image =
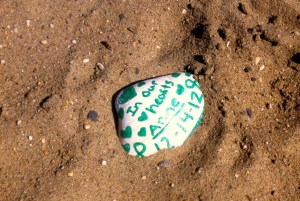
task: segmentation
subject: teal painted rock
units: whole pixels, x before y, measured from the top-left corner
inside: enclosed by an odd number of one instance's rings
[[[119,137],[124,149],[128,154],[140,157],[148,156],[157,152],[162,149],[170,149],[180,146],[190,137],[192,133],[201,123],[204,112],[204,98],[198,83],[190,73],[181,73],[181,72],[142,81],[124,88],[117,96],[115,101],[115,105],[119,121],[118,125]]]

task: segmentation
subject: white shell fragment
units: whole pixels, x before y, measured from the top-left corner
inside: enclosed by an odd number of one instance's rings
[[[171,149],[182,145],[190,136],[194,130],[201,123],[204,112],[204,98],[198,83],[190,73],[175,73],[173,74],[146,80],[130,85],[122,90],[117,96],[115,101],[115,105],[119,121],[119,136],[123,147],[128,154],[140,157],[148,156],[157,152],[162,149]]]

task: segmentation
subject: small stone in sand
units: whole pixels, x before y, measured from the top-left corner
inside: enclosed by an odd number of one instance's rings
[[[85,59],[84,58],[83,63],[88,63],[89,61],[89,59]]]
[[[121,13],[119,16],[120,21],[124,19],[125,18],[125,14]]]
[[[159,161],[158,166],[163,167],[169,164],[169,161],[168,160],[164,160],[160,162]]]
[[[251,77],[251,81],[256,81],[256,78],[255,77]]]
[[[262,71],[265,67],[266,66],[262,65],[259,70]]]
[[[252,69],[251,67],[245,67],[244,70],[245,72],[249,72],[253,70]]]
[[[195,170],[195,173],[199,174],[202,170],[202,168],[201,167],[197,167]]]
[[[2,63],[0,64],[5,64],[6,61],[3,59],[2,58],[0,62]]]
[[[96,122],[98,119],[98,113],[95,111],[93,110],[89,112],[87,117],[89,117],[87,118],[94,122]]]
[[[97,65],[98,69],[103,70],[104,70],[104,65],[101,63],[97,63]]]
[[[247,114],[246,111],[242,111],[240,112],[242,115],[246,115]]]
[[[21,120],[17,120],[16,124],[19,125],[23,122]]]
[[[84,129],[88,130],[88,128],[89,130],[91,126],[87,124],[85,124],[84,127]]]
[[[42,40],[40,43],[44,45],[46,45],[48,43],[47,40]]]
[[[33,136],[28,136],[28,138],[30,141],[33,140]]]
[[[142,176],[141,179],[142,180],[146,180],[146,176]]]
[[[107,161],[103,160],[101,161],[101,165],[103,165],[103,166],[107,164]]]
[[[247,113],[249,117],[252,117],[252,110],[250,108],[246,108]]]
[[[88,146],[85,145],[84,144],[81,148],[82,153],[85,154],[86,154],[88,150]]]
[[[69,177],[73,177],[74,175],[74,173],[73,172],[69,172],[68,175]]]
[[[256,57],[255,60],[255,64],[258,64],[261,59],[260,57]]]

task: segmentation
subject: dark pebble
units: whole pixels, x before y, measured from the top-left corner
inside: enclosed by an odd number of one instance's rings
[[[251,81],[256,81],[256,78],[255,77],[251,77]]]
[[[249,72],[253,70],[252,69],[251,67],[245,67],[244,70],[245,72]]]
[[[252,110],[250,108],[246,108],[247,113],[249,117],[252,117]]]
[[[167,160],[165,160],[160,162],[159,161],[158,166],[163,167],[169,164],[169,161]]]
[[[240,113],[243,115],[247,115],[246,111],[241,111]]]
[[[136,68],[135,70],[135,74],[139,74],[139,68]]]
[[[95,111],[93,110],[89,112],[87,118],[94,122],[96,122],[98,119],[98,113]]]
[[[110,45],[107,41],[101,41],[101,43],[103,46],[109,50],[113,50],[112,49]]]
[[[119,19],[122,20],[125,18],[125,14],[121,13],[119,16]]]

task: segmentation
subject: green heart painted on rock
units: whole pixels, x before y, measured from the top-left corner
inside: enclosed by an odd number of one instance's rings
[[[178,84],[177,87],[176,92],[179,96],[180,95],[184,92],[184,87],[182,85]]]
[[[147,114],[143,111],[141,114],[142,115],[138,117],[138,121],[141,122],[147,120],[148,118]]]
[[[143,137],[147,136],[146,135],[146,128],[144,127],[142,127],[138,133],[138,136]]]
[[[132,136],[132,128],[129,126],[128,126],[124,129],[126,130],[121,130],[121,137],[124,138],[131,138]]]
[[[125,144],[123,145],[122,145],[124,149],[128,154],[130,150],[130,144]]]

